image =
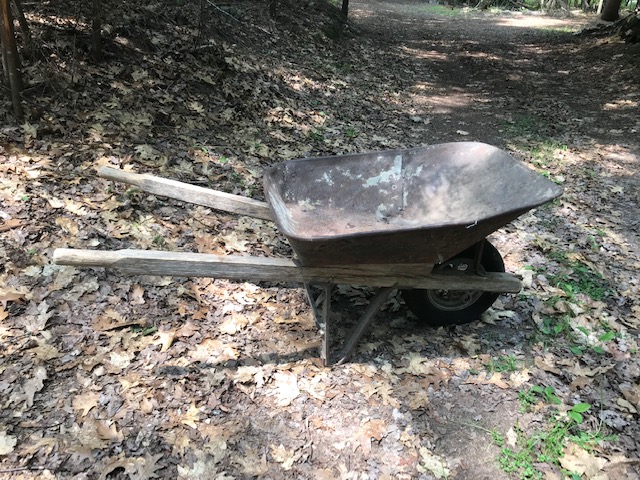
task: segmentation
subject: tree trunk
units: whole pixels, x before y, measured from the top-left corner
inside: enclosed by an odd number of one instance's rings
[[[21,29],[25,45],[28,46],[31,42],[30,30],[29,25],[24,14],[24,11],[20,0],[13,0],[13,4],[15,7],[16,12],[16,16],[20,25],[20,29]]]
[[[345,19],[348,17],[349,1],[350,0],[343,0],[342,2],[342,6],[341,10],[342,14]]]
[[[630,43],[640,43],[640,11],[636,11],[638,12],[628,16],[625,20],[621,22],[617,29],[621,37],[625,42]]]
[[[14,110],[14,115],[19,122],[23,122],[23,113],[20,93],[23,89],[21,74],[19,66],[19,60],[13,26],[13,22],[9,0],[0,0],[0,11],[2,19],[2,30],[1,34],[3,53],[3,59],[5,63],[4,70],[6,74]]]
[[[101,22],[102,8],[102,0],[93,0],[92,7],[92,54],[93,60],[97,63],[101,62],[103,57],[102,52]]]
[[[9,75],[8,62],[7,58],[6,53],[2,39],[0,37],[0,48],[2,60],[3,74],[2,80],[3,82],[2,84],[8,92],[10,90]],[[2,23],[0,20],[0,28],[2,28]]]
[[[601,20],[606,21],[615,21],[619,19],[619,11],[621,0],[606,0],[601,16]]]

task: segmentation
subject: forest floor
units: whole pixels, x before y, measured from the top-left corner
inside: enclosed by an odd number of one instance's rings
[[[89,56],[88,15],[76,2],[41,3],[28,15],[35,43],[24,62],[26,123],[13,127],[7,104],[1,109],[0,159],[0,479],[145,479],[149,478],[470,479],[533,478],[638,479],[640,469],[640,275],[639,199],[640,132],[640,46],[573,34],[595,18],[577,14],[563,16],[451,9],[414,0],[352,2],[349,23],[342,27],[336,10],[316,2],[283,3],[276,21],[266,18],[263,4],[242,1],[223,6],[105,2],[105,62],[94,65]],[[397,295],[388,302],[349,363],[327,368],[318,360],[320,337],[300,285],[247,283],[220,279],[127,276],[114,271],[53,266],[52,250],[61,247],[103,249],[135,248],[288,257],[291,249],[269,222],[240,217],[155,196],[96,177],[96,167],[108,166],[157,175],[261,199],[264,168],[289,158],[412,147],[451,141],[481,141],[500,147],[565,188],[562,197],[519,218],[491,236],[509,271],[523,277],[523,289],[519,295],[503,295],[481,319],[468,325],[437,329],[422,328]],[[343,336],[373,293],[367,289],[341,285],[333,315]]]

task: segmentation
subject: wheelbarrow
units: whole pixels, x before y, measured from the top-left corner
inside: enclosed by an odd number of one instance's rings
[[[504,151],[489,145],[473,142],[458,142],[401,150],[291,160],[272,166],[264,175],[265,202],[166,179],[109,168],[98,170],[101,177],[137,186],[143,191],[229,212],[273,221],[289,242],[295,254],[293,258],[286,258],[133,250],[103,251],[72,249],[56,249],[53,259],[55,264],[114,268],[129,274],[208,277],[258,281],[294,282],[304,284],[312,310],[322,336],[321,357],[325,365],[344,362],[348,358],[376,315],[394,290],[399,289],[408,307],[419,319],[433,326],[460,324],[475,320],[492,305],[500,293],[518,293],[521,288],[520,278],[506,273],[500,253],[486,240],[487,236],[524,213],[559,196],[562,188],[526,167]],[[376,287],[377,291],[350,334],[332,351],[331,293],[336,284]]]

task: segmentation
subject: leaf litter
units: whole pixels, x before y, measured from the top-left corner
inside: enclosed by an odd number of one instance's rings
[[[617,41],[585,40],[534,28],[506,27],[517,17],[463,13],[464,22],[445,23],[416,2],[352,4],[352,22],[336,30],[336,10],[317,2],[283,3],[277,20],[267,20],[258,4],[240,1],[223,14],[207,6],[210,24],[205,30],[196,20],[205,13],[192,6],[119,5],[106,10],[107,61],[99,66],[88,61],[86,38],[71,35],[69,23],[55,27],[48,19],[83,14],[70,4],[42,5],[28,15],[43,50],[24,64],[30,83],[28,123],[0,130],[0,257],[0,400],[0,472],[14,478],[407,478],[507,478],[524,474],[500,468],[499,434],[515,452],[523,435],[586,403],[582,425],[603,433],[603,440],[587,449],[567,439],[558,458],[537,458],[536,471],[548,478],[562,478],[563,470],[585,478],[637,478],[640,395],[637,343],[640,328],[637,170],[638,88],[632,81],[638,58]],[[349,364],[326,369],[318,361],[319,336],[302,288],[292,285],[233,282],[223,279],[128,277],[109,271],[52,266],[48,258],[55,247],[136,248],[288,257],[291,249],[270,224],[156,197],[94,176],[99,165],[150,173],[261,199],[261,174],[268,165],[287,158],[399,148],[463,139],[498,144],[566,188],[561,200],[523,216],[492,236],[510,270],[524,277],[522,294],[502,297],[480,322],[451,329],[420,329],[399,299],[393,298]],[[367,290],[344,286],[334,315],[344,333],[370,295]],[[535,408],[523,409],[522,396],[534,386]]]

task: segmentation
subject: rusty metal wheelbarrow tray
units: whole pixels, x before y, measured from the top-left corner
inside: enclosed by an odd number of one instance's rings
[[[134,185],[147,192],[235,213],[274,221],[293,247],[298,259],[135,250],[101,251],[63,248],[54,252],[54,264],[115,268],[125,273],[296,282],[305,284],[316,320],[323,334],[321,355],[326,365],[332,362],[330,347],[330,302],[332,284],[346,284],[381,287],[335,358],[344,362],[392,291],[397,288],[461,290],[492,292],[519,292],[521,282],[513,275],[497,272],[474,274],[436,271],[432,268],[480,241],[489,234],[525,212],[560,195],[561,188],[527,168],[501,150],[481,143],[464,142],[436,145],[412,149],[287,161],[273,167],[265,173],[265,202],[144,174],[136,174],[112,168],[100,168],[99,176]],[[311,293],[310,284],[323,286],[319,297]]]
[[[440,263],[471,246],[527,211],[556,197],[562,192],[561,188],[527,167],[502,150],[489,145],[473,142],[461,142],[435,145],[411,149],[295,160],[275,165],[265,174],[265,193],[279,228],[288,239],[303,265],[329,265],[401,263]]]

